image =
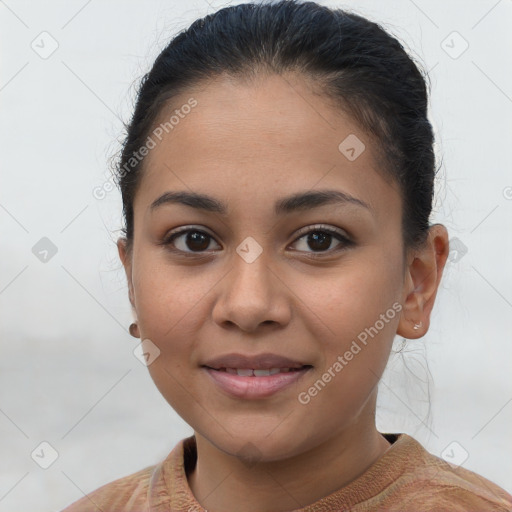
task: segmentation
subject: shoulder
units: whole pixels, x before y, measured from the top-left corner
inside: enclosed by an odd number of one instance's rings
[[[157,465],[153,465],[129,475],[110,482],[87,494],[61,511],[64,512],[90,512],[116,510],[128,511],[133,510],[139,512],[143,511],[147,501],[148,491],[151,477]]]
[[[460,512],[512,512],[512,495],[496,484],[471,470],[449,463],[443,459],[432,454],[413,438],[408,438],[414,441],[409,444],[411,453],[411,463],[408,467],[393,483],[390,487],[400,495],[399,506],[396,510],[420,510],[424,512],[439,512],[443,511]]]
[[[112,511],[135,512],[166,511],[171,509],[171,503],[176,496],[182,494],[187,484],[186,470],[185,465],[193,462],[192,456],[195,448],[195,438],[192,436],[179,441],[164,460],[102,486],[71,504],[60,512],[108,512]]]
[[[444,468],[434,474],[432,468],[430,472],[417,474],[414,486],[414,491],[405,496],[401,504],[407,510],[409,506],[420,503],[422,512],[437,512],[448,510],[452,512],[484,512],[488,511],[499,512],[512,512],[512,496],[494,483],[475,473],[460,467],[457,471]]]

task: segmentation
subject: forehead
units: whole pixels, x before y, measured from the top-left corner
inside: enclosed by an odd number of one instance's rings
[[[144,175],[137,195],[146,205],[167,189],[190,189],[234,201],[231,193],[242,189],[256,200],[272,196],[282,196],[283,189],[289,192],[307,189],[336,187],[376,207],[376,203],[399,199],[395,183],[387,183],[382,177],[376,144],[349,116],[316,91],[308,79],[291,74],[283,76],[273,75],[259,77],[250,83],[223,76],[190,89],[176,97],[161,111],[155,126],[161,126],[174,115],[174,121],[162,135],[146,158]],[[191,100],[198,103],[191,109],[179,109],[184,105],[191,104]]]

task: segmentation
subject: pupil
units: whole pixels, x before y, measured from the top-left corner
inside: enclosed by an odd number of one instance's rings
[[[315,233],[311,233],[308,237],[308,243],[312,242],[314,243],[320,241],[320,246],[317,245],[316,247],[317,250],[326,250],[329,248],[330,244],[330,238],[332,235],[324,233],[318,232],[313,232]],[[315,248],[315,247],[310,246],[310,248]]]

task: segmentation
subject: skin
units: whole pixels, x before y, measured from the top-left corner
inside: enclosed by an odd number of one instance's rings
[[[397,184],[381,175],[376,143],[354,121],[314,91],[304,76],[261,76],[250,84],[223,77],[191,90],[174,100],[173,109],[194,97],[199,103],[146,157],[145,172],[135,196],[133,248],[127,248],[124,238],[118,240],[119,255],[126,271],[129,293],[141,339],[150,339],[162,352],[147,368],[164,398],[196,432],[198,463],[188,479],[193,494],[202,506],[212,512],[288,511],[304,507],[348,484],[369,468],[391,445],[375,428],[376,389],[386,365],[395,335],[418,339],[428,331],[430,316],[448,254],[448,233],[440,223],[431,227],[425,247],[407,252],[403,260],[402,201]],[[247,354],[273,352],[314,366],[295,384],[267,398],[253,401],[230,397],[218,389],[200,365],[205,359],[232,352]],[[343,191],[369,204],[370,210],[350,204],[330,205],[276,217],[273,210],[274,202],[285,195],[313,190],[332,189]],[[308,390],[366,328],[375,323],[396,302],[403,307],[307,405],[297,401],[299,393]],[[228,204],[227,217],[169,203],[151,212],[148,206],[164,192],[181,190],[206,193]],[[333,236],[326,252],[297,231],[319,223],[347,234],[354,244],[346,247]],[[200,229],[213,237],[203,240],[208,257],[185,234],[174,241],[174,247],[193,256],[180,256],[160,243],[177,227]],[[337,147],[350,134],[355,134],[367,147],[355,161],[349,161]],[[263,253],[249,264],[235,250],[250,235],[260,244]],[[162,119],[168,119],[170,110],[162,112]]]

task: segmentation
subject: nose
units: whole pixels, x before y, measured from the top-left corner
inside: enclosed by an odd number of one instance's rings
[[[275,328],[284,327],[290,320],[291,316],[289,294],[289,289],[283,284],[282,277],[278,276],[278,272],[270,267],[268,259],[262,254],[254,261],[250,262],[235,254],[231,269],[219,285],[219,295],[212,312],[213,320],[220,326],[226,328],[235,326],[245,332],[254,332],[266,325],[271,325]]]

